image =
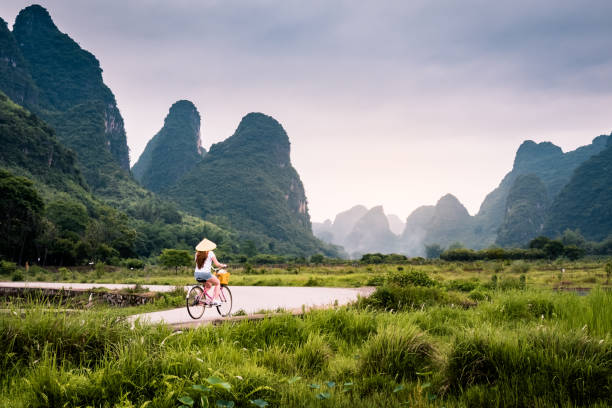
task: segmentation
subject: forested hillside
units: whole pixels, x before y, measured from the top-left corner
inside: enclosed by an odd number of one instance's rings
[[[304,188],[298,174],[291,164],[289,139],[283,127],[273,118],[260,113],[250,113],[243,118],[233,136],[212,146],[202,161],[175,184],[164,191],[167,197],[174,199],[178,205],[206,219],[238,232],[243,245],[248,241],[255,243],[258,251],[293,254],[321,252],[330,255],[337,253],[334,248],[326,245],[313,236]]]
[[[512,170],[507,174],[496,189],[489,193],[481,205],[479,212],[475,217],[475,227],[482,237],[482,241],[478,243],[465,242],[468,246],[476,248],[483,248],[495,242],[498,231],[505,218],[508,194],[516,178],[521,175],[533,174],[540,178],[547,191],[549,203],[569,181],[574,171],[579,165],[604,149],[610,136],[603,135],[595,138],[590,145],[583,146],[575,150],[565,153],[557,146],[549,142],[537,143],[529,140],[522,143],[516,154]]]
[[[545,231],[549,236],[555,236],[568,229],[580,231],[585,238],[598,241],[609,237],[612,233],[612,142],[609,142],[607,148],[600,153],[592,157],[576,169],[570,181],[555,199],[550,209]]]
[[[123,121],[113,94],[103,82],[99,62],[92,54],[84,50],[67,35],[60,32],[45,9],[35,4],[22,10],[16,18],[12,33],[29,70],[30,75],[39,91],[38,103],[26,105],[48,122],[55,130],[60,141],[77,153],[82,172],[92,189],[118,194],[115,187],[118,179],[125,179],[129,170],[129,157]]]
[[[509,192],[506,205],[506,212],[504,221],[499,230],[496,243],[503,247],[522,247],[542,233],[547,210],[549,204],[549,200],[546,188],[538,176],[531,174],[526,175],[519,175],[515,180]]]
[[[200,115],[193,103],[182,99],[172,105],[164,121],[164,126],[148,143],[144,151],[132,169],[134,177],[146,188],[152,191],[157,192],[172,185],[184,174],[200,162],[205,151],[201,146],[200,135]]]

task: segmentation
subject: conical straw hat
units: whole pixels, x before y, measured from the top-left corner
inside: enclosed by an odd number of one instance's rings
[[[195,247],[196,251],[209,251],[214,250],[217,246],[216,244],[209,240],[205,238]]]

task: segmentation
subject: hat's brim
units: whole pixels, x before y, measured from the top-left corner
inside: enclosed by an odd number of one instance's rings
[[[214,250],[217,246],[216,244],[211,241],[207,239],[203,239],[196,247],[196,251],[209,251]]]

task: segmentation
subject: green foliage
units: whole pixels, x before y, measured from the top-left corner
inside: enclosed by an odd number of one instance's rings
[[[475,290],[478,286],[478,281],[474,281],[462,279],[455,279],[445,284],[449,290],[455,290],[465,292],[471,292]]]
[[[416,286],[431,287],[435,285],[435,281],[428,276],[426,272],[411,269],[406,271],[393,271],[389,272],[387,279],[388,283],[399,286],[403,287],[408,286]]]
[[[509,384],[521,391],[508,395],[501,395],[502,400],[512,399],[516,405],[526,406],[536,396],[558,405],[570,401],[575,404],[586,405],[609,397],[610,387],[610,368],[608,359],[612,351],[608,342],[595,342],[580,334],[568,333],[560,334],[555,331],[544,331],[525,329],[518,334],[514,332],[496,334],[483,332],[467,334],[456,340],[449,355],[448,376],[452,389],[464,389],[476,385],[498,386],[501,391],[508,392],[507,388]]]
[[[426,407],[503,406],[606,406],[610,396],[611,317],[612,293],[598,289],[586,296],[528,290],[486,293],[491,298],[470,310],[440,304],[404,313],[390,313],[352,308],[308,312],[301,318],[288,315],[174,332],[164,326],[132,324],[114,312],[90,310],[72,314],[53,309],[51,313],[40,313],[40,304],[16,304],[19,314],[8,313],[0,319],[0,373],[0,406],[152,406],[175,407],[182,403],[191,406],[310,406],[325,405],[357,408],[406,405]]]
[[[563,255],[569,259],[569,260],[574,261],[584,256],[586,251],[582,248],[572,245],[568,245],[566,246],[565,246],[563,251]]]
[[[327,364],[332,354],[331,349],[322,336],[315,334],[310,334],[305,343],[296,349],[295,356],[297,367],[301,372],[310,374],[322,371]]]
[[[572,177],[574,170],[584,162],[604,149],[609,138],[608,136],[599,136],[593,140],[592,144],[581,147],[573,151],[565,153],[558,147],[549,142],[537,143],[529,140],[524,142],[519,148],[515,157],[513,169],[504,178],[498,187],[486,197],[476,218],[481,235],[492,237],[488,239],[494,240],[506,216],[507,201],[509,192],[518,176],[531,174],[538,177],[544,185],[547,192],[549,201],[556,197]]]
[[[22,10],[16,18],[13,33],[20,46],[20,51],[27,61],[31,75],[40,92],[39,104],[35,107],[37,112],[54,126],[61,141],[77,152],[84,173],[90,185],[96,187],[101,186],[98,182],[112,173],[119,173],[121,168],[128,170],[129,162],[128,151],[123,122],[112,93],[103,83],[99,62],[92,54],[82,49],[69,37],[59,31],[44,8],[34,5]]]
[[[146,188],[154,192],[158,192],[174,184],[184,174],[193,168],[202,158],[199,145],[200,127],[200,116],[195,106],[190,101],[182,100],[173,104],[164,122],[164,126],[148,143],[143,153],[132,169],[135,178]]]
[[[513,262],[510,269],[512,273],[519,273],[523,274],[528,272],[530,268],[530,265],[526,262],[522,260],[518,260]]]
[[[288,137],[281,125],[271,117],[258,113],[251,113],[244,117],[234,135],[222,142],[214,145],[199,164],[181,178],[179,182],[163,192],[180,206],[208,220],[237,231],[241,242],[255,241],[260,252],[290,255],[307,255],[320,252],[328,256],[336,254],[336,249],[316,239],[312,234],[303,186],[297,173],[290,163]]]
[[[583,163],[577,168],[571,179],[555,199],[550,209],[545,231],[552,236],[559,234],[566,229],[579,230],[586,238],[594,240],[602,240],[608,237],[612,228],[612,190],[612,172],[610,172],[609,165],[612,160],[612,145],[608,142],[608,147],[604,150]]]
[[[174,267],[176,272],[178,272],[178,266],[189,266],[194,263],[193,259],[189,251],[185,250],[169,249],[164,249],[159,257],[159,261],[163,266],[168,267]]]
[[[545,217],[545,211],[548,206],[548,195],[545,187],[540,178],[533,174],[520,175],[516,178],[509,191],[506,204],[505,218],[499,230],[496,241],[498,245],[509,247],[510,246],[521,246],[526,242],[536,236],[541,232]]]
[[[365,346],[359,369],[362,376],[369,376],[373,374],[382,374],[394,379],[417,379],[417,373],[429,371],[435,362],[437,350],[424,333],[414,326],[400,327],[389,326],[380,331],[367,342]]]
[[[56,138],[54,132],[49,126],[34,115],[11,101],[4,93],[0,92],[0,143],[3,147],[0,153],[0,165],[9,168],[17,167],[22,168],[49,184],[59,188],[65,189],[72,183],[83,186],[84,182],[77,167],[75,154],[60,144]]]
[[[443,249],[439,244],[431,244],[425,246],[426,256],[429,259],[434,259],[439,258],[444,251],[444,247]]]
[[[445,305],[466,303],[466,299],[448,292],[440,288],[434,287],[415,287],[413,286],[401,287],[393,285],[385,285],[377,288],[371,296],[360,301],[360,307],[371,307],[377,309],[391,311],[398,311],[413,310],[436,305]]]
[[[286,258],[280,255],[264,254],[258,254],[248,259],[250,263],[258,265],[273,264],[282,264],[286,262]]]
[[[550,256],[548,253],[540,249],[519,249],[515,248],[511,249],[493,248],[476,251],[468,249],[447,250],[440,255],[440,258],[446,261],[466,261],[489,260],[518,260],[522,259],[527,260],[542,259]]]
[[[17,268],[16,264],[13,262],[6,261],[2,260],[0,260],[0,274],[5,275],[9,275],[13,273]]]
[[[126,267],[130,269],[143,269],[145,266],[145,262],[139,259],[133,258],[130,258],[123,260],[122,264]]]
[[[43,203],[40,196],[33,187],[33,183],[28,179],[21,177],[17,177],[6,171],[0,169],[0,237],[0,256],[15,260],[21,263],[24,257],[30,256],[34,241],[40,232],[40,225],[43,212]]]
[[[389,254],[374,253],[370,254],[363,254],[360,260],[360,263],[365,264],[374,264],[387,263],[385,264],[394,263],[403,263],[407,262],[408,258],[406,256],[398,254],[393,254],[395,253]]]
[[[79,202],[61,199],[59,200],[48,203],[46,208],[47,218],[55,224],[58,228],[64,232],[72,232],[78,234],[83,234],[87,226],[89,219],[87,210],[83,204]]]

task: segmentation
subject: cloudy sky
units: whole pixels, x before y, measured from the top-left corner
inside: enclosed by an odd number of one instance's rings
[[[114,92],[125,121],[133,165],[150,138],[159,130],[170,105],[180,98],[193,101],[203,117],[202,137],[205,148],[231,135],[246,112],[259,111],[275,117],[286,128],[292,144],[292,161],[305,185],[312,220],[321,221],[356,204],[379,205],[403,218],[419,205],[435,203],[443,194],[454,193],[473,215],[484,198],[511,168],[515,151],[523,140],[551,141],[567,151],[588,143],[596,136],[612,131],[612,1],[527,1],[419,0],[407,1],[338,1],[128,0],[41,0],[60,29],[100,59],[105,81]],[[32,2],[1,0],[0,15],[12,25],[18,11]]]

